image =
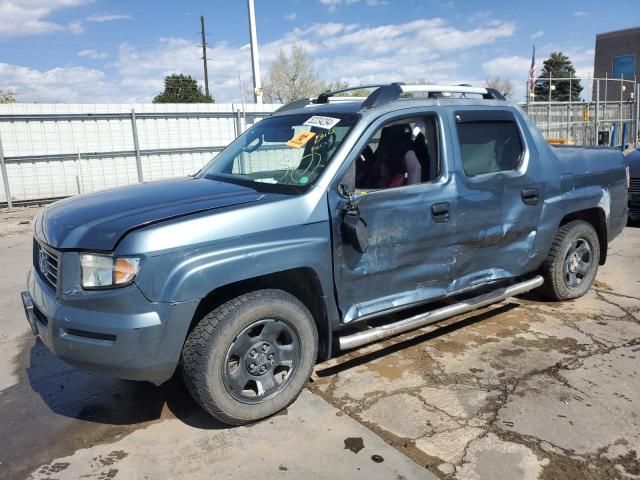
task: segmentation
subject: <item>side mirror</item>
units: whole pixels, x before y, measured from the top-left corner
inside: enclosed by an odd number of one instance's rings
[[[349,200],[351,204],[351,202],[355,196],[356,165],[354,161],[349,167],[338,186],[338,194],[342,197]]]
[[[345,210],[342,223],[343,237],[360,253],[365,253],[368,248],[368,232],[367,225],[361,217],[359,211],[356,209]]]

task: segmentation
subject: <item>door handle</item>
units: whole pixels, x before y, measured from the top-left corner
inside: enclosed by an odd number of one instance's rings
[[[431,215],[434,221],[438,223],[444,223],[449,221],[450,215],[450,206],[449,202],[442,202],[440,203],[436,203],[431,206]]]
[[[536,205],[539,200],[539,193],[538,188],[526,188],[522,190],[521,195],[522,201],[527,205]]]

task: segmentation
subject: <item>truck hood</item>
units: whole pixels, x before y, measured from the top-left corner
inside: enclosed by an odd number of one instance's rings
[[[42,211],[34,223],[34,231],[36,236],[52,247],[59,249],[72,249],[106,251],[112,251],[121,237],[131,230],[169,219],[194,213],[258,201],[266,195],[251,188],[209,179],[187,178],[147,183],[107,190],[66,199],[52,204]]]

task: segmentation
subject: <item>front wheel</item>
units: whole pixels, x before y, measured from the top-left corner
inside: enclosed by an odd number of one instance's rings
[[[592,225],[584,221],[577,220],[567,223],[559,228],[549,253],[548,258],[543,267],[543,274],[545,278],[545,287],[547,295],[554,300],[566,300],[581,297],[591,288],[596,276],[600,259],[600,244],[597,233]]]
[[[238,297],[218,307],[203,318],[187,337],[182,353],[183,375],[189,391],[202,408],[217,419],[227,424],[238,425],[249,423],[272,415],[285,408],[296,399],[310,376],[316,360],[318,337],[314,320],[307,308],[293,296],[281,290],[259,290]]]

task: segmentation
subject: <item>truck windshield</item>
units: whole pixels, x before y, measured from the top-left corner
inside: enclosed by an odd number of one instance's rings
[[[269,117],[254,125],[238,138],[201,170],[197,177],[248,184],[255,188],[274,186],[281,186],[281,190],[290,190],[294,193],[305,190],[316,181],[358,119],[358,115],[345,113],[314,115],[310,113]]]

